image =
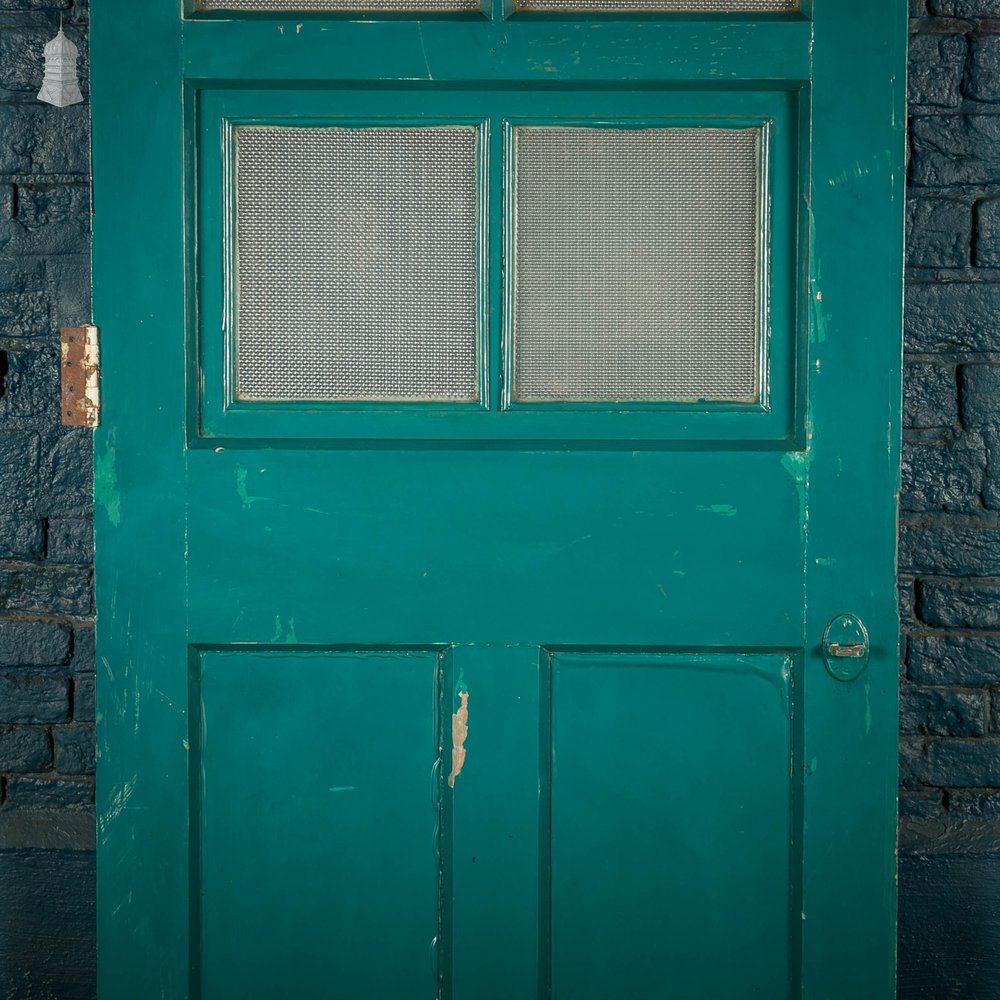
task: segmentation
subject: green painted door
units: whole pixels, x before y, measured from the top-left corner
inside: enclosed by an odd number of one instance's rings
[[[475,0],[384,1],[252,0],[94,2],[95,320],[102,330],[104,413],[96,444],[99,671],[99,969],[101,1000],[341,997],[356,1000],[586,1000],[893,997],[897,619],[893,591],[898,450],[905,3],[891,0],[874,19],[827,0],[536,0],[479,11]]]

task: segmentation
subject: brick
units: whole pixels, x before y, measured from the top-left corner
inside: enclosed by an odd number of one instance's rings
[[[0,559],[33,560],[41,558],[45,549],[45,536],[41,519],[30,516],[0,516]]]
[[[0,400],[0,419],[5,427],[32,426],[38,423],[57,424],[59,418],[60,368],[57,350],[53,345],[38,350],[11,352],[7,353],[8,369],[4,379],[4,393]]]
[[[929,0],[929,10],[931,14],[947,17],[987,17],[1000,16],[1000,0]]]
[[[55,770],[61,774],[72,775],[94,774],[95,757],[95,734],[93,726],[84,726],[56,727],[53,732],[55,755]]]
[[[986,472],[983,484],[982,500],[985,507],[990,510],[1000,510],[1000,429],[987,432],[982,435],[986,448],[987,456]]]
[[[52,747],[48,731],[44,728],[18,726],[0,728],[0,771],[8,773],[28,773],[44,771],[50,768],[53,760]]]
[[[0,11],[8,11],[65,10],[71,7],[73,0],[0,0]]]
[[[915,605],[915,594],[913,580],[900,580],[897,589],[898,610],[900,621],[903,626],[914,623],[915,619],[914,609]]]
[[[960,370],[960,377],[962,389],[962,417],[964,425],[968,428],[976,430],[1000,430],[1000,365],[986,364],[963,365]]]
[[[909,58],[908,96],[911,104],[949,108],[955,108],[961,101],[960,89],[965,69],[967,42],[963,34],[913,34],[909,41]]]
[[[0,610],[42,613],[49,612],[62,615],[85,617],[93,615],[92,573],[89,567],[57,567],[40,566],[32,567],[0,568]]]
[[[970,43],[969,67],[965,87],[965,96],[976,101],[993,103],[1000,102],[1000,37],[994,35],[985,34],[972,36]]]
[[[956,115],[917,116],[911,122],[912,150],[911,169],[912,184],[917,187],[943,187],[967,184],[993,184],[1000,180],[1000,116],[986,115]]]
[[[908,643],[907,672],[911,681],[917,684],[975,687],[1000,684],[1000,636],[947,635],[943,636],[911,636]]]
[[[68,626],[49,622],[21,621],[0,621],[0,667],[53,666],[65,663],[69,660],[71,631]]]
[[[958,442],[944,445],[938,444],[905,443],[903,449],[900,507],[905,511],[919,512],[940,511],[966,511],[978,508],[983,485],[987,453],[983,441],[974,435],[963,435]]]
[[[77,184],[72,185],[60,184],[33,188],[19,187],[19,207],[14,225],[6,230],[0,230],[0,250],[12,254],[78,254],[87,250],[90,244],[89,221],[89,191],[87,187]]]
[[[90,781],[47,778],[10,777],[7,783],[7,800],[5,808],[48,809],[71,809],[91,806],[94,801],[94,784]]]
[[[939,817],[943,811],[942,794],[937,791],[913,791],[907,790],[901,792],[899,799],[899,814],[901,819],[925,819]]]
[[[1000,793],[992,792],[957,792],[949,794],[949,814],[960,819],[970,818],[991,819],[1000,818]]]
[[[910,266],[961,268],[970,263],[971,253],[973,212],[971,203],[948,198],[912,198],[907,202],[906,261]]]
[[[7,340],[30,340],[55,336],[55,331],[50,321],[49,301],[45,293],[41,291],[0,291],[0,336]],[[0,258],[0,268],[6,262]]]
[[[974,353],[1000,352],[1000,284],[988,283],[912,283],[907,287],[904,325],[907,350],[914,353],[969,352]]]
[[[973,259],[976,266],[982,268],[1000,268],[1000,198],[986,198],[976,201],[974,215],[974,232]]]
[[[1000,584],[986,582],[936,581],[919,581],[917,589],[917,614],[922,621],[931,626],[995,630],[1000,628]]]
[[[77,564],[90,564],[93,560],[93,521],[89,518],[51,518],[49,522],[48,535],[48,558],[50,563]]]
[[[41,494],[44,500],[45,512],[50,515],[92,516],[93,504],[93,432],[86,428],[60,428],[42,441],[39,473]]]
[[[900,528],[899,551],[899,571],[916,575],[927,574],[961,577],[968,577],[1000,575],[1000,527],[957,527],[947,524],[902,524]]]
[[[900,706],[900,728],[903,733],[944,736],[969,737],[986,735],[986,704],[983,692],[944,690],[907,686],[901,691]]]
[[[72,716],[75,722],[94,722],[96,714],[95,707],[96,679],[92,674],[75,678],[73,688],[73,702]]]
[[[71,253],[47,259],[46,269],[51,307],[51,320],[54,330],[66,326],[78,326],[92,321],[91,296],[91,273],[89,253]],[[89,217],[85,222],[89,227]]]
[[[50,723],[66,721],[69,713],[69,692],[68,679],[45,675],[0,674],[0,724],[19,723]]]
[[[78,625],[74,630],[73,639],[73,650],[71,662],[71,669],[75,672],[93,674],[96,666],[95,645],[95,630],[93,626],[87,627]]]
[[[85,178],[89,173],[89,109],[85,103],[60,109],[33,101],[28,104],[0,106],[0,174],[31,175],[41,177],[49,175],[78,175]]]
[[[971,740],[937,739],[920,746],[914,745],[905,739],[901,747],[900,774],[903,784],[908,787],[929,786],[936,787],[989,788],[1000,787],[1000,741],[977,739]]]
[[[909,364],[904,367],[904,426],[908,428],[924,429],[935,428],[951,428],[957,424],[957,384],[955,367],[948,365],[926,364]]]
[[[0,514],[12,515],[37,513],[40,463],[39,438],[37,434],[29,432],[11,432],[0,435]]]

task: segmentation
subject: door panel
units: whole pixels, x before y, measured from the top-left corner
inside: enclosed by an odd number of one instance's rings
[[[197,741],[190,752],[195,855],[192,861],[200,903],[193,911],[193,939],[201,956],[198,984],[204,996],[298,997],[326,993],[331,982],[346,995],[435,997],[438,979],[429,946],[438,932],[439,864],[433,848],[441,820],[434,769],[439,750],[438,711],[441,654],[431,651],[287,652],[198,649],[192,657],[192,716],[199,721]],[[391,921],[391,959],[373,965],[367,952],[368,941]]]
[[[792,745],[792,659],[781,655],[665,654],[555,654],[551,661],[551,808],[552,996],[559,998],[670,996],[786,997],[789,977],[789,942],[799,893],[788,877],[798,867],[792,830],[792,791],[798,779]]]
[[[99,671],[99,896],[101,1000],[302,996],[460,1000],[893,996],[896,623],[893,578],[898,449],[904,3],[862,34],[830,4],[738,0],[580,9],[552,3],[544,17],[500,3],[416,20],[393,0],[394,16],[336,17],[335,3],[151,4],[140,15],[123,0],[94,0],[95,317],[102,329],[105,414],[96,444]],[[825,623],[848,611],[863,618],[872,640],[866,669],[846,683],[825,667]],[[121,134],[144,138],[121,157]]]

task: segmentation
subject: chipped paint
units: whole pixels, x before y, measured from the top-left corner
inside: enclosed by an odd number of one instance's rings
[[[469,693],[465,691],[459,691],[460,707],[452,716],[452,768],[448,780],[449,787],[454,788],[456,779],[463,769],[466,757],[465,745],[468,734],[468,709]]]
[[[116,452],[113,443],[109,443],[104,454],[95,458],[94,485],[94,497],[95,503],[104,509],[109,521],[113,526],[118,527],[121,523],[121,508],[120,495],[117,482],[116,461]]]
[[[337,793],[348,792],[356,790],[356,786],[330,786],[329,789],[330,792]]]

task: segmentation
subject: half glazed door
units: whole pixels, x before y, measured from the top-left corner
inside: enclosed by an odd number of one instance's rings
[[[104,412],[96,443],[99,675],[99,975],[102,1000],[340,997],[356,1000],[585,1000],[893,997],[897,638],[894,572],[899,415],[900,283],[905,3],[890,0],[858,30],[857,13],[826,0],[380,0],[94,0],[95,320],[102,330]]]

